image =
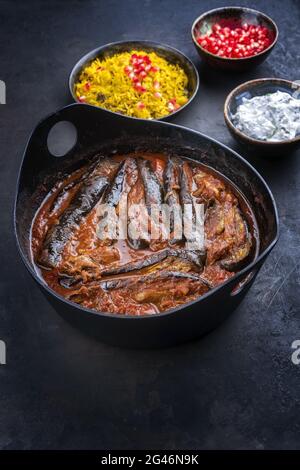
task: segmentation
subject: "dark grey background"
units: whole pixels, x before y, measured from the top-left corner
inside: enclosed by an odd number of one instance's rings
[[[0,1],[0,78],[7,83],[7,105],[0,105],[0,174],[1,212],[0,337],[7,343],[7,366],[0,366],[0,445],[1,449],[80,448],[194,448],[204,449],[251,448],[300,448],[300,367],[291,363],[291,343],[300,337],[299,256],[300,154],[284,155],[277,161],[265,160],[258,155],[251,157],[232,140],[223,122],[222,109],[226,94],[239,83],[257,77],[276,77],[299,79],[300,2],[295,0],[238,2],[267,12],[277,22],[280,32],[279,42],[266,63],[251,73],[230,76],[206,70],[201,66],[190,37],[190,27],[195,17],[209,8],[225,5],[227,1],[155,0],[85,1]],[[70,102],[67,85],[69,71],[80,56],[99,45],[123,39],[151,39],[173,45],[191,57],[199,69],[201,82],[198,95],[191,107],[177,117],[176,122],[200,130],[238,150],[252,162],[270,184],[278,204],[281,226],[281,237],[241,307],[216,331],[197,342],[161,351],[130,351],[107,346],[84,336],[63,321],[51,308],[23,266],[16,251],[12,229],[11,214],[16,178],[24,147],[31,130],[41,118]]]

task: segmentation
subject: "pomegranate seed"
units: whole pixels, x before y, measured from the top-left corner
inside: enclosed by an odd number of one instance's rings
[[[129,65],[127,66],[125,66],[124,71],[127,75],[128,74],[133,71],[133,67]]]
[[[146,88],[142,86],[140,82],[139,82],[137,83],[136,83],[134,87],[136,90],[137,91],[141,93],[146,92],[147,90]]]
[[[201,47],[212,53],[222,57],[232,57],[237,58],[248,57],[256,54],[269,47],[273,40],[272,35],[267,27],[256,25],[250,25],[246,23],[237,24],[237,21],[236,23],[223,27],[217,23],[213,25],[211,33],[204,35],[199,35],[197,41]]]
[[[145,63],[149,65],[150,63],[151,65],[151,60],[149,56],[145,55],[144,57],[143,55],[143,59]]]
[[[90,90],[91,86],[89,82],[87,82],[84,87],[85,87],[85,88],[87,91]]]
[[[160,92],[155,92],[154,95],[155,98],[161,98],[162,96]]]
[[[203,47],[207,46],[208,44],[207,40],[203,39],[205,40],[199,40],[198,38],[198,43]]]
[[[140,110],[141,109],[145,108],[145,104],[141,101],[140,100],[137,104],[137,106]]]
[[[81,96],[77,99],[81,102],[85,102],[86,98],[87,97],[83,95]]]

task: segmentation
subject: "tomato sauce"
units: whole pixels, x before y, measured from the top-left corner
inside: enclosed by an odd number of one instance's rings
[[[85,191],[88,199],[92,186],[87,187],[87,181],[92,182],[93,171],[88,164],[66,176],[62,181],[58,181],[44,199],[33,220],[31,236],[32,256],[37,271],[46,284],[60,295],[84,307],[104,312],[128,315],[150,315],[182,305],[207,293],[216,286],[226,281],[257,253],[258,241],[255,219],[248,203],[229,181],[213,170],[193,160],[156,153],[115,155],[95,163],[97,171],[106,165],[105,176],[109,182],[104,192],[88,213],[73,225],[69,222],[83,208]],[[190,188],[192,200],[205,206],[205,247],[203,252],[192,252],[186,248],[186,239],[175,240],[165,239],[153,240],[147,236],[134,246],[126,239],[100,239],[97,230],[99,219],[99,204],[104,200],[113,200],[110,196],[120,189],[120,196],[124,193],[138,197],[161,197],[163,202],[168,202],[169,194],[165,186],[170,180],[168,173],[171,164],[175,164],[178,179],[172,190],[182,202],[183,167],[188,167],[187,175],[192,181]],[[45,264],[45,254],[58,247],[55,232],[65,235],[65,239],[57,241],[62,250],[54,263]],[[143,180],[141,168],[146,168],[149,181]],[[134,191],[138,185],[142,186],[142,192]],[[114,207],[118,214],[119,204],[118,200]]]

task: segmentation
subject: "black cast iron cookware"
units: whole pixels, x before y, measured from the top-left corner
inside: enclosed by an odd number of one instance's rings
[[[36,282],[51,303],[60,314],[74,325],[108,343],[128,347],[163,347],[189,340],[202,335],[216,327],[238,306],[253,282],[260,268],[278,239],[278,218],[276,206],[272,194],[264,180],[252,166],[235,152],[218,142],[198,132],[179,126],[163,122],[130,119],[88,105],[72,104],[51,115],[38,124],[31,136],[25,150],[18,181],[14,215],[15,233],[18,248],[25,265]],[[245,196],[252,207],[258,224],[260,235],[260,246],[258,256],[231,279],[197,300],[167,312],[150,316],[137,317],[103,313],[90,310],[68,301],[51,290],[36,273],[31,259],[30,246],[30,229],[34,215],[45,195],[53,184],[68,167],[87,155],[100,150],[109,154],[116,150],[125,153],[139,149],[174,153],[195,159],[218,170],[233,182]],[[47,137],[53,135],[54,126],[62,121],[69,123],[77,136],[75,144],[65,155],[58,158],[51,153],[48,147],[51,143]],[[240,286],[240,281],[246,281]]]

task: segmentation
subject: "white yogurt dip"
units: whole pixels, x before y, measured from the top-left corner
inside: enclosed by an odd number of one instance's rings
[[[237,111],[233,116],[233,123],[237,129],[250,137],[261,140],[268,141],[282,141],[294,138],[300,131],[300,100],[296,99],[286,92],[276,91],[276,92],[254,97],[249,99],[244,97],[241,104],[237,107]]]

